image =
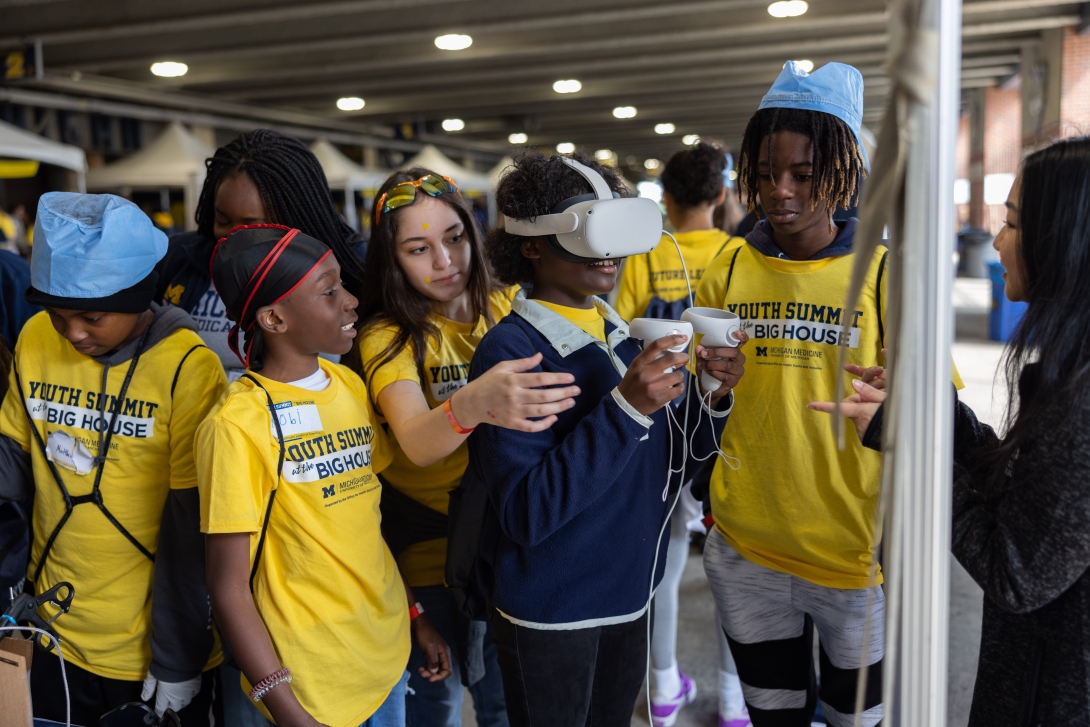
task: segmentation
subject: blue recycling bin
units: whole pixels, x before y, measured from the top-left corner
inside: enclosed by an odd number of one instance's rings
[[[1005,295],[1005,282],[1003,278],[1004,268],[999,262],[989,262],[987,267],[992,284],[992,305],[989,318],[989,338],[994,341],[1007,342],[1027,309],[1028,304],[1024,302],[1010,302]]]

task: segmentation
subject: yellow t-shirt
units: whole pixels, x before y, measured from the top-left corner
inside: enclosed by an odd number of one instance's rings
[[[99,486],[105,505],[120,524],[148,550],[154,554],[168,491],[197,487],[193,450],[194,432],[227,385],[220,362],[193,330],[177,330],[143,352],[126,393]],[[36,591],[44,591],[61,581],[71,582],[76,592],[71,610],[52,624],[64,642],[64,659],[101,677],[132,681],[144,680],[150,661],[151,605],[154,564],[131,543],[93,503],[76,505],[44,562]],[[104,366],[78,352],[52,328],[48,314],[41,311],[27,322],[16,344],[8,394],[0,411],[0,433],[18,442],[31,456],[35,486],[32,544],[28,578],[33,577],[47,540],[65,513],[64,498],[28,425],[14,372],[18,369],[26,402],[43,441],[67,439],[70,446],[82,448],[86,456],[98,455],[98,430],[109,425],[110,413],[101,421],[98,411]],[[92,493],[95,469],[83,475],[60,464],[57,468],[71,497]],[[131,362],[110,367],[107,378],[108,407],[114,406]],[[222,662],[222,653],[217,639],[207,668]]]
[[[884,363],[881,353],[889,270],[881,278],[881,313],[878,309],[877,274],[885,247],[879,247],[870,264],[857,309],[849,314],[842,311],[854,259],[853,254],[813,261],[797,261],[768,257],[749,244],[740,247],[728,289],[728,274],[734,253],[719,257],[707,270],[696,294],[696,304],[737,312],[748,335],[746,371],[734,391],[737,402],[722,436],[721,449],[742,461],[736,472],[717,462],[711,478],[712,508],[717,528],[737,551],[752,562],[831,588],[852,589],[868,587],[875,542],[875,518],[880,485],[881,454],[863,447],[857,437],[847,436],[845,451],[839,450],[827,415],[806,409],[808,402],[833,400],[838,376],[851,377],[838,368],[841,323],[850,321],[846,362],[867,367]]]
[[[282,478],[275,477],[279,450],[265,392],[244,378],[230,384],[223,399],[198,429],[195,452],[201,499],[201,529],[207,533],[249,533],[252,562],[272,489],[278,487],[253,588],[254,602],[265,624],[281,664],[292,668],[294,691],[302,705],[320,722],[335,727],[356,727],[376,712],[403,674],[411,646],[406,594],[395,562],[382,536],[379,508],[380,488],[375,473],[389,464],[391,454],[360,377],[343,367],[320,359],[319,364],[331,380],[323,392],[308,391],[253,374],[271,396],[280,419],[286,452]],[[252,688],[243,675],[244,690]]]
[[[533,298],[533,301],[560,315],[580,329],[599,340],[606,342],[605,325],[605,320],[596,306],[586,309],[575,308],[556,304]]]
[[[430,408],[437,408],[468,382],[469,363],[478,344],[490,326],[483,315],[475,324],[463,324],[432,314],[429,320],[440,329],[441,340],[429,339],[424,364],[427,387],[421,383],[411,342],[392,360],[372,372],[372,368],[399,331],[393,324],[365,329],[360,339],[361,355],[373,403],[378,409],[378,397],[387,386],[404,379],[420,385]],[[393,452],[393,460],[382,476],[397,490],[430,508],[444,514],[448,512],[450,491],[457,487],[468,464],[468,449],[465,442],[449,455],[427,467],[419,467],[408,459],[390,430],[389,437]],[[447,539],[439,538],[409,545],[397,558],[402,574],[411,587],[444,584]],[[492,292],[489,302],[493,322],[497,322],[510,312],[512,299],[519,286]]]
[[[669,236],[663,235],[658,245],[650,253],[629,257],[624,262],[615,309],[625,321],[644,316],[653,297],[657,297],[668,303],[684,299],[689,295],[683,268],[676,249]],[[730,236],[719,228],[675,234],[687,268],[690,286],[695,291],[706,269],[719,254],[734,249],[744,243],[744,238]]]

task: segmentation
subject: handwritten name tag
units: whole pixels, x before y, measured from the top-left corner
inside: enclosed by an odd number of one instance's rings
[[[284,438],[285,437],[322,430],[322,424],[317,406],[313,404],[296,405],[291,402],[284,402],[274,406]],[[277,432],[275,423],[270,422],[271,433],[275,437]]]

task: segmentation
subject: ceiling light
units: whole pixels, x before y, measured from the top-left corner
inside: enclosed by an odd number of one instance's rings
[[[517,133],[513,133],[508,136],[508,142],[511,144],[523,144],[527,143],[528,139],[528,135],[524,133],[519,132]]]
[[[459,34],[447,34],[436,37],[434,42],[436,47],[443,50],[455,51],[462,50],[471,46],[473,41],[471,36]]]
[[[465,128],[465,123],[462,119],[456,118],[444,119],[441,125],[443,130],[449,132],[460,131]]]
[[[600,161],[610,161],[613,157],[613,152],[608,149],[599,149],[594,154],[595,158]]]
[[[620,119],[634,118],[637,113],[637,109],[632,106],[622,106],[620,107],[615,107],[612,112],[614,117]]]
[[[569,154],[575,152],[575,147],[574,143],[568,142],[564,142],[556,144],[556,151],[561,154]]]
[[[736,181],[738,177],[738,172],[732,168],[727,174],[728,179],[732,181]]]
[[[567,79],[565,80],[558,80],[553,85],[553,90],[558,93],[563,94],[575,93],[581,90],[582,86],[580,81],[573,79]]]
[[[814,65],[813,61],[809,60],[796,60],[795,63],[798,67],[807,73],[811,73],[814,69]]]
[[[185,75],[188,70],[188,66],[184,63],[169,61],[152,63],[150,70],[154,75],[162,77],[179,77]]]
[[[365,104],[364,98],[356,97],[342,97],[337,100],[336,104],[337,108],[343,111],[355,111],[364,108]]]
[[[662,135],[671,134],[675,132],[676,128],[674,124],[670,123],[660,123],[655,125],[654,129],[655,133]]]
[[[652,158],[644,160],[644,168],[648,170],[654,170],[658,169],[661,165],[660,160]]]
[[[699,143],[701,139],[699,135],[693,134],[687,134],[682,139],[682,143],[687,146],[691,146]]]
[[[800,16],[808,11],[808,3],[804,0],[779,0],[778,2],[774,2],[768,6],[768,13],[774,17],[780,18]]]

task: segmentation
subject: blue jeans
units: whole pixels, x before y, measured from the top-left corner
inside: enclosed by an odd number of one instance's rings
[[[461,656],[455,638],[461,632],[462,618],[450,589],[441,586],[413,587],[415,598],[421,603],[430,622],[452,649],[452,674],[443,681],[432,683],[419,676],[417,668],[426,664],[425,655],[414,642],[409,661],[409,693],[406,699],[407,727],[461,727],[461,713],[463,698],[463,689],[461,681]],[[501,677],[497,660],[497,651],[489,628],[484,641],[485,676],[469,688],[473,701],[478,727],[509,727]]]
[[[409,677],[409,673],[405,672],[402,677],[376,712],[371,715],[360,727],[406,727],[406,687]]]

